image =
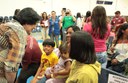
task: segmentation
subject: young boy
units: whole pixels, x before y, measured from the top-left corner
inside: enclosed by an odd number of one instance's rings
[[[39,67],[37,72],[35,76],[31,82],[31,83],[35,83],[39,80],[41,79],[41,76],[42,78],[47,67],[51,67],[58,63],[58,57],[53,51],[55,45],[54,41],[53,41],[50,39],[46,39],[43,43],[43,51],[44,51],[41,57],[41,62],[40,67]]]

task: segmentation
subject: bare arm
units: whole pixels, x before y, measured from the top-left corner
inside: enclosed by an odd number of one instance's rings
[[[61,25],[61,21],[60,19],[59,24],[60,30],[62,26]]]
[[[72,15],[73,19],[74,23],[76,20],[77,19],[73,16]]]
[[[41,19],[40,24],[41,25],[39,26],[44,27],[44,24]]]
[[[62,17],[60,21],[60,23],[64,23],[63,22],[64,17]]]
[[[36,77],[40,75],[38,74],[40,74],[43,67],[43,64],[41,63],[36,74],[34,78],[38,78]]]

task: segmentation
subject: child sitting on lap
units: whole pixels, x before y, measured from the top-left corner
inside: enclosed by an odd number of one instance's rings
[[[37,82],[40,83],[65,83],[67,77],[68,77],[70,70],[71,63],[72,61],[69,57],[68,48],[67,50],[68,46],[67,48],[67,43],[63,43],[65,44],[60,45],[59,49],[61,54],[60,57],[60,58],[57,65],[56,65],[52,67],[47,68],[44,75],[44,78],[41,79],[47,78],[47,80],[41,80]]]

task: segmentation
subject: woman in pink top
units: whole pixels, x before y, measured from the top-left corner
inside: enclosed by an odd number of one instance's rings
[[[106,67],[107,59],[106,49],[107,49],[106,45],[106,41],[108,37],[110,34],[110,26],[111,25],[107,24],[106,11],[104,7],[102,6],[96,6],[93,10],[91,18],[91,22],[90,22],[86,24],[85,25],[83,29],[84,31],[88,32],[92,35],[94,42],[95,48],[97,59],[102,65],[102,67]]]

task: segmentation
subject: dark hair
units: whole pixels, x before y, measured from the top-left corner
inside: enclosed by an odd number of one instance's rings
[[[55,11],[51,11],[52,14],[52,12],[57,13]]]
[[[4,18],[1,16],[0,17],[0,23],[2,23]]]
[[[64,43],[62,43],[59,47],[59,49],[61,53],[64,52],[68,52],[68,46],[66,42]]]
[[[20,9],[16,9],[14,13],[14,16],[18,15],[18,14],[20,11]]]
[[[43,12],[42,15],[42,20],[46,20],[48,19],[47,13],[46,12]],[[46,19],[44,17],[44,13],[46,14]]]
[[[33,10],[34,9],[27,7],[29,8],[25,8],[20,11],[14,18],[16,20],[19,22],[20,22],[21,25],[28,24],[36,24],[41,18],[37,13],[37,12]]]
[[[49,45],[53,47],[55,46],[55,42],[53,40],[49,39],[46,39],[44,40],[42,45],[45,46],[45,45]]]
[[[107,29],[107,17],[106,19],[107,15],[106,17],[106,11],[104,7],[102,6],[96,6],[93,10],[91,19],[92,23],[92,28],[93,30],[92,35],[95,37],[100,37],[98,38],[103,39],[106,33]]]
[[[86,18],[90,16],[91,16],[91,11],[87,11],[86,14],[85,18],[86,16]]]
[[[9,22],[9,17],[7,16],[6,15],[3,19],[3,21],[4,23]]]
[[[71,11],[68,9],[67,8],[65,13],[67,17],[68,13],[69,15]]]
[[[74,32],[79,31],[80,31],[80,28],[78,26],[72,25],[73,26],[69,26],[66,30],[66,31],[70,28],[72,28]]]
[[[79,11],[76,16],[76,18],[81,18],[81,13]]]
[[[124,30],[128,29],[128,23],[124,23],[126,24],[121,25],[117,33],[117,36],[115,37],[117,37],[115,41],[115,45],[114,43],[115,46],[120,38],[121,39],[123,37],[123,33],[122,30],[126,31]]]
[[[92,16],[91,15],[91,11],[87,11],[86,14],[87,15],[83,18],[85,18],[84,22],[86,22],[88,17]]]
[[[116,11],[115,14],[120,14],[120,11]]]
[[[77,31],[77,32],[72,33],[71,37],[71,41],[70,45],[71,45],[70,49],[70,53],[69,54],[70,58],[75,59],[80,62],[82,63],[91,64],[95,63],[96,61],[96,56],[94,47],[94,43],[92,38],[90,34],[86,32],[81,31]]]

